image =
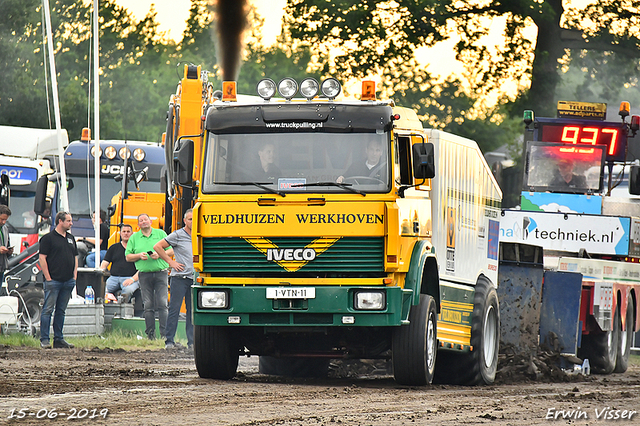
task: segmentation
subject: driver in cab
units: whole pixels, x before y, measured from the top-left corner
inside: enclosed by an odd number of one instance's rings
[[[382,142],[379,140],[372,140],[368,142],[365,152],[365,160],[353,162],[349,167],[344,174],[340,176],[336,179],[336,183],[343,183],[345,179],[361,177],[377,181],[384,181],[386,178],[386,162],[381,160],[383,152],[382,147]]]

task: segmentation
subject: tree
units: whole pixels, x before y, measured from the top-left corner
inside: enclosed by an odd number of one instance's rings
[[[500,87],[508,80],[515,80],[523,87],[530,86],[520,91],[520,101],[514,105],[513,112],[518,114],[523,106],[535,109],[538,114],[552,113],[554,109],[553,100],[555,89],[560,79],[559,62],[568,50],[597,49],[620,50],[638,57],[640,42],[637,31],[640,2],[633,0],[598,0],[586,8],[565,9],[562,0],[495,0],[488,1],[424,0],[360,1],[290,0],[287,7],[287,22],[295,39],[303,40],[320,49],[340,47],[344,50],[337,54],[332,64],[336,70],[355,76],[362,76],[392,63],[410,60],[418,47],[429,46],[456,35],[460,39],[455,47],[457,58],[465,63],[472,93],[485,94]],[[499,19],[504,21],[503,43],[495,46],[486,45],[486,36]],[[538,30],[535,39],[529,39],[525,31],[532,25]]]
[[[165,64],[176,49],[159,34],[153,12],[140,22],[136,22],[128,12],[111,0],[102,0],[100,4],[100,51],[101,139],[159,140],[163,130],[167,93],[174,90],[174,83],[166,77],[171,74]],[[0,17],[0,72],[3,77],[0,81],[0,123],[12,125],[43,128],[51,125],[53,111],[46,105],[51,105],[48,70],[48,57],[45,61],[41,20],[42,8],[39,0],[3,0],[3,12]],[[80,137],[82,127],[91,127],[93,118],[92,59],[91,19],[92,15],[91,5],[81,0],[58,0],[51,2],[51,15],[62,124],[72,139]]]

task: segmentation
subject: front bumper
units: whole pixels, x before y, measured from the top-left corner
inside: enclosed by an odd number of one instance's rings
[[[411,301],[411,290],[405,290],[399,287],[325,286],[314,287],[316,297],[307,299],[267,299],[267,289],[274,286],[224,286],[220,285],[212,286],[195,285],[192,292],[193,304],[193,324],[200,326],[233,326],[316,327],[371,327],[398,326],[406,322]],[[354,306],[355,293],[362,290],[371,291],[384,291],[386,303],[382,310],[357,310]],[[215,309],[203,308],[199,306],[199,292],[215,289],[227,291],[228,303],[227,308]]]

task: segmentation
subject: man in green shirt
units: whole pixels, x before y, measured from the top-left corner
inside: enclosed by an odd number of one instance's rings
[[[140,230],[132,235],[128,242],[125,253],[127,262],[134,262],[139,276],[139,283],[144,306],[145,330],[149,340],[155,340],[155,311],[158,311],[160,335],[165,339],[168,310],[168,271],[169,265],[154,251],[153,246],[167,236],[164,230],[152,228],[150,217],[145,213],[138,215],[138,223]],[[173,248],[168,248],[167,254],[173,257]]]

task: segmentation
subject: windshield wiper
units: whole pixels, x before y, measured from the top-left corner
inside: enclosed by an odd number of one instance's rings
[[[291,187],[308,187],[327,186],[331,186],[338,187],[363,196],[367,196],[365,192],[351,188],[352,184],[345,183],[341,183],[327,181],[327,182],[302,183],[296,184],[292,184]]]
[[[286,193],[282,191],[278,191],[274,189],[265,186],[263,185],[267,185],[274,184],[271,182],[252,182],[249,181],[245,182],[213,182],[212,185],[227,185],[250,186],[255,186],[264,190],[271,193],[279,195],[285,198]]]

